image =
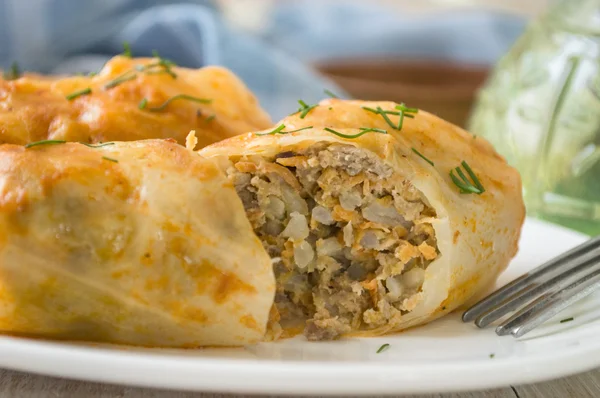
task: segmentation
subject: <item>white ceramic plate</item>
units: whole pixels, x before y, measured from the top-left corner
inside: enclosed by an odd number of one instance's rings
[[[480,389],[535,382],[581,372],[600,365],[600,295],[592,295],[520,340],[509,337],[497,337],[492,329],[482,330],[460,321],[460,313],[455,313],[431,324],[392,336],[319,343],[310,343],[298,338],[276,343],[267,343],[242,349],[158,350],[47,342],[0,336],[0,367],[71,378],[144,386],[209,391],[278,394],[353,394],[420,393]],[[548,259],[584,241],[586,236],[555,226],[530,219],[525,224],[520,252],[498,283],[503,284]],[[377,350],[384,343],[390,344],[390,348],[378,355]],[[574,321],[560,323],[560,319],[574,317]]]

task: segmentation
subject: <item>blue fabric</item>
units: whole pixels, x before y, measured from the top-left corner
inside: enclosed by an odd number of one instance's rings
[[[449,11],[431,14],[404,15],[381,8],[365,1],[342,6],[336,1],[313,2],[310,8],[301,2],[284,2],[275,9],[265,36],[268,41],[303,60],[320,61],[335,58],[380,57],[425,58],[484,64],[492,64],[509,49],[525,28],[526,19],[513,15],[475,10]]]
[[[485,12],[451,13],[423,16],[416,18],[400,15],[364,2],[347,2],[312,0],[277,3],[267,24],[259,34],[253,36],[235,29],[224,22],[215,5],[209,0],[112,0],[94,1],[72,0],[0,0],[0,68],[6,68],[15,60],[23,69],[49,73],[71,73],[95,71],[112,55],[122,52],[122,43],[128,40],[135,56],[150,56],[153,50],[183,66],[192,67],[215,64],[228,67],[243,79],[275,120],[297,108],[297,98],[313,103],[322,98],[324,88],[343,94],[341,90],[319,75],[309,66],[311,62],[341,57],[383,56],[428,57],[485,63],[492,63],[507,50],[523,29],[524,21],[519,18]]]

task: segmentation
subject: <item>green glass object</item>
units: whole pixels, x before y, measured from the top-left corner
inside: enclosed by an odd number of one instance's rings
[[[600,0],[567,0],[554,3],[547,13],[531,24],[509,53],[501,59],[485,86],[481,91],[469,123],[469,128],[472,133],[486,137],[508,161],[520,171],[524,186],[524,195],[528,214],[567,226],[591,235],[600,235]]]

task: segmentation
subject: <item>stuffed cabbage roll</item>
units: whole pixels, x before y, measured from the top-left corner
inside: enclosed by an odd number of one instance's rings
[[[77,143],[55,144],[47,143],[29,147],[0,145],[0,333],[59,339],[78,339],[158,347],[191,347],[211,345],[240,345],[261,341],[273,299],[274,285],[271,261],[253,232],[232,184],[215,164],[174,143],[162,139],[125,143],[108,143],[96,148]]]
[[[275,310],[271,318],[270,333],[273,337],[291,335],[302,331],[309,340],[324,340],[347,336],[377,335],[400,330],[430,321],[456,308],[494,280],[515,254],[524,216],[520,177],[485,140],[425,112],[394,103],[329,100],[314,107],[303,103],[299,112],[281,121],[275,128],[232,138],[204,148],[199,154],[217,160],[236,189],[255,232],[273,261],[276,280]]]
[[[0,80],[0,143],[25,144],[42,140],[61,140],[91,143],[114,141],[128,141],[155,138],[172,138],[183,145],[189,130],[195,130],[201,147],[228,137],[254,130],[268,128],[271,124],[269,117],[260,107],[256,99],[239,78],[229,71],[219,67],[207,67],[195,70],[175,66],[170,62],[161,58],[130,58],[118,56],[108,62],[96,76],[45,77],[29,73],[13,80]]]

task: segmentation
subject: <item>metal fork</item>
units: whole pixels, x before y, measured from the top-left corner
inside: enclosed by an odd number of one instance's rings
[[[511,334],[515,337],[521,337],[572,304],[587,296],[600,287],[600,235],[547,262],[509,283],[480,301],[467,310],[462,317],[463,322],[475,321],[476,326],[483,328],[513,312],[517,311],[496,328],[496,334],[500,336]]]

